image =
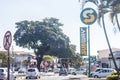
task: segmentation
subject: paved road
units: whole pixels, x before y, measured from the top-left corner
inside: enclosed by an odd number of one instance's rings
[[[64,76],[54,75],[44,75],[43,77],[42,75],[40,79],[25,79],[25,76],[19,77],[18,77],[14,80],[69,80],[69,77],[68,76]]]
[[[57,75],[59,74],[48,73],[44,73],[46,74],[42,74],[40,79],[25,79],[25,76],[21,76],[20,78],[19,76],[14,80],[87,80],[89,79],[85,76],[84,75],[80,75],[72,76],[74,75],[62,76]]]

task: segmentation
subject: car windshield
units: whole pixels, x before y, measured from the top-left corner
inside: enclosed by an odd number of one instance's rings
[[[101,71],[103,69],[97,69],[95,72]]]
[[[35,69],[28,69],[28,72],[35,72]]]

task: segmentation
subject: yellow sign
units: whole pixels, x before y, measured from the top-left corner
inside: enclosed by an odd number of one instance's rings
[[[87,28],[85,27],[81,27],[80,30],[80,54],[83,56],[87,56]]]

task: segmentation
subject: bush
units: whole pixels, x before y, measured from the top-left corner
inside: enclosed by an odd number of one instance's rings
[[[106,80],[119,80],[118,77],[118,75],[111,75],[107,76]]]
[[[106,80],[120,80],[118,77],[118,76],[117,72],[112,73],[111,75],[107,76]]]
[[[117,75],[117,72],[113,72],[115,73],[111,73],[111,75]]]

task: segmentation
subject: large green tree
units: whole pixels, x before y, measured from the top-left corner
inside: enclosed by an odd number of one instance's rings
[[[59,19],[53,18],[46,18],[41,21],[27,21],[27,20],[19,22],[16,23],[16,27],[17,29],[14,35],[14,41],[16,42],[16,46],[17,45],[24,48],[33,49],[37,57],[36,60],[37,58],[37,66],[39,70],[40,68],[40,66],[39,66],[42,60],[43,56],[43,55],[47,54],[60,57],[68,57],[72,56],[72,52],[69,45],[70,41],[69,42],[69,37],[68,37],[63,33],[61,28],[59,27],[64,25],[59,22]]]
[[[70,44],[70,50],[71,50],[73,54],[74,55],[69,58],[69,63],[71,67],[79,68],[81,65],[83,61],[82,56],[81,58],[80,54],[75,52],[76,50],[76,45],[72,44]]]

